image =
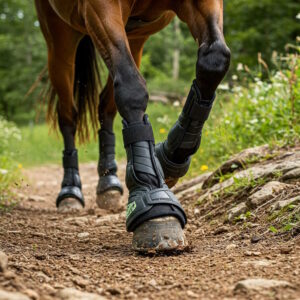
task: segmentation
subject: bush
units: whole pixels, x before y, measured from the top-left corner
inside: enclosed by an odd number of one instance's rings
[[[0,209],[12,203],[11,197],[12,195],[12,188],[13,184],[18,182],[19,170],[22,166],[16,162],[14,152],[10,148],[11,142],[20,141],[21,139],[21,135],[19,129],[15,127],[12,123],[7,122],[4,118],[0,116],[0,170]]]

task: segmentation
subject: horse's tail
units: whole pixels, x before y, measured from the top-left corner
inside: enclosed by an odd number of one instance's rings
[[[90,137],[89,130],[90,128],[96,134],[98,122],[98,115],[99,91],[101,87],[101,81],[95,48],[90,36],[85,36],[80,42],[77,49],[75,65],[74,94],[74,107],[76,112],[77,130],[77,134],[80,143],[87,141]],[[52,86],[48,92],[47,98],[49,99],[48,105],[47,120],[52,121],[56,124],[57,118],[56,114],[57,112],[55,102],[56,94]]]

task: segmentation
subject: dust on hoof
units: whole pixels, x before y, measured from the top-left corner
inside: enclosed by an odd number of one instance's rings
[[[179,179],[180,178],[175,178],[169,177],[165,179],[165,182],[169,188],[171,188],[176,185]]]
[[[59,204],[58,208],[57,208],[59,213],[64,213],[77,212],[83,209],[83,207],[80,202],[76,199],[72,198],[65,198],[67,199],[63,199]]]
[[[124,206],[122,202],[122,197],[120,192],[116,190],[110,190],[97,195],[96,202],[99,208],[115,212],[119,211],[124,208]]]
[[[134,250],[142,253],[165,252],[182,251],[186,249],[188,245],[185,235],[180,223],[177,218],[173,217],[165,217],[149,220],[142,224],[134,231],[133,236],[132,246]]]

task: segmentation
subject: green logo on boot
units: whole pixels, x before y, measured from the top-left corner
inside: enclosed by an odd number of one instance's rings
[[[126,219],[128,219],[128,218],[133,212],[136,208],[136,203],[134,202],[132,202],[127,205],[126,215]]]

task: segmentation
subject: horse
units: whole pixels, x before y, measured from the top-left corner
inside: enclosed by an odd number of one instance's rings
[[[123,130],[123,141],[127,156],[126,183],[129,193],[126,215],[126,230],[133,233],[132,242],[133,249],[142,252],[153,251],[170,251],[182,249],[188,244],[184,231],[187,219],[184,209],[170,189],[188,171],[192,156],[200,146],[202,129],[212,109],[216,90],[228,70],[230,63],[230,51],[226,44],[223,33],[223,0],[217,0],[68,0],[34,0],[41,29],[46,41],[48,52],[48,72],[52,87],[48,105],[48,118],[58,121],[58,126],[64,140],[63,163],[64,173],[60,191],[56,200],[58,211],[66,211],[80,209],[85,206],[78,166],[78,155],[75,145],[75,136],[84,141],[88,139],[90,124],[96,131],[100,122],[99,139],[99,159],[98,166],[99,182],[96,190],[98,207],[112,210],[119,206],[123,188],[117,175],[117,165],[115,159],[115,136],[113,132],[113,124],[117,111],[122,116]],[[186,23],[197,44],[198,50],[195,66],[196,74],[186,101],[178,119],[170,131],[165,141],[156,145],[150,120],[146,112],[148,97],[146,83],[139,70],[144,45],[150,36],[161,30],[171,22],[175,16]],[[109,71],[107,82],[99,97],[99,70],[97,62],[97,52],[101,57]]]

